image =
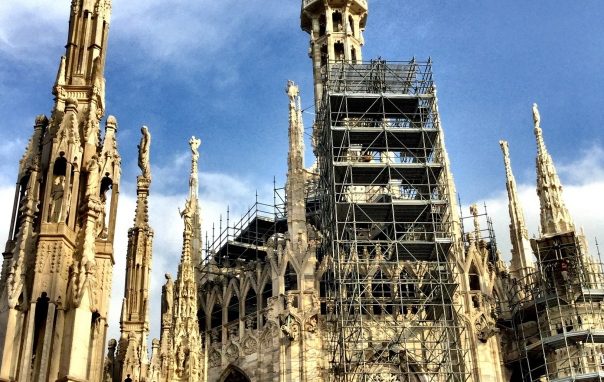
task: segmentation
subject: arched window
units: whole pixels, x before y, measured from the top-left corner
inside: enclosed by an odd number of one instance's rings
[[[272,284],[270,280],[268,280],[264,285],[261,296],[261,304],[260,309],[266,309],[268,306],[268,299],[273,296],[272,295]],[[263,313],[262,316],[262,325],[266,324],[266,317]]]
[[[321,62],[321,66],[325,66],[327,64],[328,60],[328,52],[326,44],[321,47],[320,53],[321,57],[320,58]]]
[[[66,154],[62,151],[59,153],[59,157],[56,158],[53,167],[53,175],[56,176],[64,176],[66,175],[67,165],[67,160],[64,155]]]
[[[321,15],[319,18],[319,36],[324,36],[326,33],[326,19],[325,15]]]
[[[469,277],[469,286],[471,291],[479,291],[481,290],[480,283],[480,277],[476,268],[473,264],[470,269],[468,277]]]
[[[350,31],[353,36],[356,36],[355,30],[355,26],[353,17],[350,15],[349,14],[348,20],[348,24],[350,28]]]
[[[353,48],[351,48],[351,58],[352,64],[357,64],[357,59],[356,50],[353,46]]]
[[[330,296],[330,282],[329,278],[330,274],[328,270],[323,274],[319,284],[320,302],[320,306],[321,314],[323,315],[327,314],[327,302]]]
[[[220,304],[216,302],[213,307],[211,313],[211,320],[210,325],[212,329],[217,328],[222,326],[222,310]]]
[[[258,300],[256,292],[253,288],[249,288],[249,289],[246,295],[244,304],[246,320],[251,320],[251,327],[256,330],[257,326],[256,324],[257,322],[256,315],[258,308]]]
[[[197,313],[199,327],[200,333],[206,332],[205,331],[207,327],[207,317],[205,313],[205,311],[202,306],[198,311],[198,315]]]
[[[220,379],[221,382],[250,382],[250,379],[246,376],[244,372],[238,368],[234,366],[229,366]]]
[[[227,318],[227,322],[230,322],[238,320],[240,316],[239,299],[234,291],[233,292],[228,304]]]
[[[336,60],[344,60],[345,58],[344,44],[340,42],[336,42],[334,45],[334,49],[335,57]]]
[[[342,14],[338,11],[334,11],[332,14],[332,20],[333,30],[336,32],[343,32],[344,30],[343,25]]]
[[[298,276],[294,268],[291,264],[292,263],[288,263],[284,276],[284,279],[285,291],[294,290],[298,290]]]

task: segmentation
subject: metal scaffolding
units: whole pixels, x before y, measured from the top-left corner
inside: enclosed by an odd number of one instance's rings
[[[596,261],[586,253],[586,244],[584,238],[571,231],[531,240],[531,244],[537,257],[535,272],[525,278],[512,283],[510,295],[512,326],[516,336],[518,359],[514,366],[514,380],[525,381],[604,381],[604,275],[599,254]]]
[[[269,239],[279,234],[283,235],[287,229],[284,189],[275,187],[272,204],[259,202],[257,195],[254,204],[244,213],[240,219],[232,222],[227,209],[225,226],[221,218],[218,228],[213,227],[210,235],[206,234],[202,263],[198,265],[200,277],[198,281],[200,308],[198,314],[200,331],[205,334],[208,342],[216,347],[227,338],[238,335],[239,331],[239,321],[244,322],[246,327],[255,329],[263,327],[265,320],[264,314],[267,307],[267,300],[273,295],[272,286],[269,281],[260,291],[251,291],[241,298],[245,312],[241,312],[240,297],[232,297],[224,307],[217,303],[213,306],[203,306],[208,297],[218,286],[218,294],[221,295],[222,285],[234,278],[239,278],[242,272],[256,269],[257,264],[265,265],[268,261],[267,254],[271,249],[268,243]]]
[[[287,228],[284,188],[273,187],[273,204],[260,202],[256,194],[256,201],[242,216],[239,220],[232,222],[230,218],[230,213],[227,209],[225,227],[221,217],[217,234],[214,226],[210,237],[206,234],[204,257],[208,259],[212,258],[220,266],[232,267],[234,260],[244,261],[264,261],[266,257],[266,249],[265,244],[269,237],[278,232],[284,232]]]
[[[464,328],[459,315],[461,308],[452,297],[459,286],[453,265],[455,230],[450,183],[437,109],[430,62],[411,61],[394,63],[377,60],[365,64],[331,63],[325,67],[323,101],[316,122],[317,149],[320,174],[321,227],[324,238],[321,256],[330,256],[331,266],[321,282],[322,306],[330,333],[328,343],[333,381],[466,381],[470,376],[465,367]]]

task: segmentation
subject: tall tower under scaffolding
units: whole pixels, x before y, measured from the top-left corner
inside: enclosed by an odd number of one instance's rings
[[[331,257],[331,266],[321,282],[327,324],[332,332],[327,344],[330,361],[330,376],[340,381],[463,381],[471,377],[465,368],[464,328],[459,315],[461,307],[454,295],[460,284],[455,265],[455,256],[461,256],[460,220],[455,204],[455,192],[440,125],[430,61],[387,62],[382,60],[360,63],[361,30],[366,23],[367,1],[318,1],[304,0],[302,12],[302,28],[311,34],[311,50],[314,68],[317,115],[314,134],[320,174],[319,188],[322,210],[323,256]]]

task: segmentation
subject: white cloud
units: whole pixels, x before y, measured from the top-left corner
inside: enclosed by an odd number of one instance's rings
[[[256,40],[249,38],[249,34],[266,32],[279,25],[299,9],[288,2],[280,1],[252,0],[243,4],[237,0],[202,0],[194,2],[181,0],[174,0],[169,2],[157,0],[131,0],[127,1],[113,1],[111,25],[120,33],[111,36],[131,48],[134,44],[151,61],[156,60],[180,66],[194,63],[198,66],[204,62],[209,66],[213,61],[200,59],[200,54],[215,55],[224,51],[225,47],[237,45],[237,49],[241,49],[250,44],[259,44]],[[66,38],[65,23],[69,14],[69,5],[67,1],[47,0],[5,0],[0,3],[0,52],[16,59],[32,62],[41,62],[52,47],[58,47],[57,41],[62,41]],[[32,43],[32,36],[36,36],[36,41]],[[137,62],[140,67],[145,62]]]
[[[66,37],[65,22],[68,18],[69,9],[65,1],[47,0],[10,0],[0,2],[0,53],[5,53],[17,59],[25,59],[35,62],[43,59],[45,52],[40,52],[40,48],[56,46],[60,36]],[[37,41],[34,47],[30,43],[33,35]]]

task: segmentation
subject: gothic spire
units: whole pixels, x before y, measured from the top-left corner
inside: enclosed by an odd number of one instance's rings
[[[197,316],[197,286],[194,263],[201,245],[200,215],[197,196],[197,164],[199,156],[198,148],[201,142],[193,136],[189,142],[192,154],[192,166],[191,170],[189,196],[181,215],[184,221],[183,242],[182,254],[174,287],[173,301],[174,305],[172,309],[173,323],[167,339],[164,335],[164,341],[172,341],[169,351],[176,355],[172,358],[175,363],[162,373],[169,373],[174,371],[180,376],[188,376],[187,380],[194,381],[199,379],[202,368],[202,345]],[[176,379],[169,376],[168,380]]]
[[[66,47],[66,62],[65,81],[71,85],[92,85],[94,70],[101,76],[104,71],[105,55],[111,10],[111,0],[72,0],[69,27],[68,41]],[[93,69],[96,62],[97,68]]]
[[[522,279],[530,273],[533,267],[532,254],[523,211],[518,194],[516,181],[512,171],[509,153],[508,141],[500,140],[500,145],[503,153],[504,163],[506,174],[506,185],[508,196],[508,204],[510,220],[509,231],[510,229],[510,238],[512,246],[511,274],[518,279]]]
[[[137,200],[134,224],[128,231],[128,242],[126,260],[126,269],[124,295],[120,325],[121,334],[117,359],[118,365],[118,380],[122,380],[129,374],[139,379],[145,378],[149,362],[147,356],[147,341],[149,333],[149,322],[148,311],[153,231],[149,225],[148,208],[148,199],[151,180],[149,161],[149,155],[151,136],[145,125],[141,129],[141,140],[138,146],[139,154],[139,166],[142,174],[137,177]]]
[[[541,235],[549,235],[574,230],[574,224],[564,203],[562,196],[562,187],[550,154],[548,152],[543,139],[540,123],[540,115],[536,104],[533,104],[534,133],[535,133],[538,152],[536,160],[537,178],[537,191],[540,201]]]
[[[293,246],[297,248],[300,240],[303,246],[302,250],[305,251],[306,241],[306,211],[304,189],[305,185],[304,154],[304,143],[303,139],[304,129],[300,103],[299,90],[293,81],[288,81],[287,92],[289,99],[289,139],[288,170],[286,187],[287,199],[287,211],[288,227]]]
[[[142,126],[141,131],[142,135],[140,143],[138,146],[139,152],[139,167],[141,170],[141,174],[137,178],[137,202],[135,216],[134,227],[142,228],[149,227],[148,222],[149,218],[148,213],[148,202],[149,188],[151,181],[151,176],[149,160],[150,151],[151,136],[146,126]]]
[[[191,220],[190,254],[193,267],[199,266],[201,255],[202,238],[201,235],[201,215],[198,197],[199,190],[198,171],[198,167],[199,153],[198,149],[202,141],[192,136],[189,142],[192,156],[191,165],[191,169],[189,181],[189,193],[186,208],[190,208],[192,213]]]
[[[178,270],[177,281],[176,280],[177,287],[186,288],[191,288],[190,284],[195,282],[194,272],[195,258],[198,257],[196,252],[201,246],[200,214],[197,193],[197,176],[199,154],[198,150],[201,140],[192,137],[189,142],[192,154],[192,161],[190,178],[189,182],[190,186],[188,199],[185,204],[184,210],[180,212],[184,222],[183,241],[182,255]],[[189,309],[183,306],[182,309]],[[178,304],[175,308],[179,309]],[[196,287],[192,290],[196,291]],[[200,246],[196,247],[197,243]]]

